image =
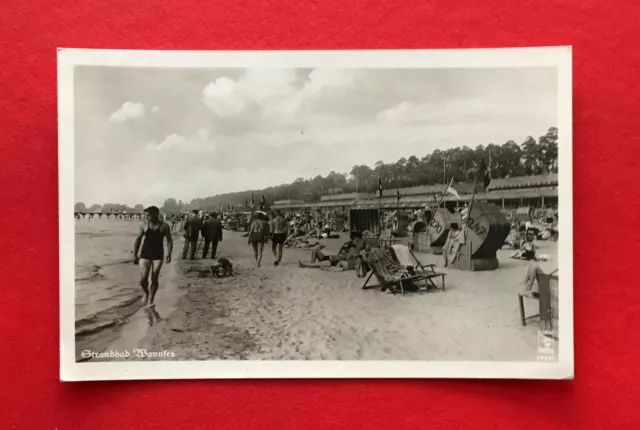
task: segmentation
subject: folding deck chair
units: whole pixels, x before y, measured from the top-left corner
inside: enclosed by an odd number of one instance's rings
[[[364,289],[369,289],[379,287],[391,287],[395,285],[399,286],[402,294],[404,295],[404,282],[411,281],[417,282],[424,281],[426,288],[428,283],[435,287],[432,277],[442,276],[444,281],[444,274],[437,273],[433,268],[429,271],[418,261],[419,266],[424,270],[412,274],[407,267],[399,263],[394,251],[390,246],[383,248],[374,248],[364,254],[362,258],[367,264],[371,270],[362,287]],[[379,282],[375,285],[368,285],[369,281],[374,274]]]
[[[428,283],[430,283],[433,288],[438,288],[432,279],[440,277],[441,278],[442,288],[443,292],[445,289],[445,273],[441,272],[437,272],[435,268],[437,266],[434,264],[422,264],[418,259],[413,252],[411,248],[407,248],[410,255],[416,263],[416,267],[422,270],[416,272],[426,277]],[[393,253],[397,261],[397,257],[394,250]]]

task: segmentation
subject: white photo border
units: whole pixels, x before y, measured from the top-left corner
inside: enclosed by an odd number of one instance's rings
[[[60,290],[60,376],[63,381],[215,378],[226,379],[257,378],[484,378],[507,379],[573,379],[574,372],[573,331],[573,268],[572,115],[572,48],[568,46],[556,47],[435,50],[302,51],[165,51],[58,49],[59,206]],[[558,189],[559,230],[563,232],[558,241],[560,275],[559,284],[559,331],[558,362],[426,361],[295,361],[250,361],[238,360],[119,362],[75,362],[75,316],[74,174],[74,66],[92,66],[190,68],[249,67],[280,68],[496,68],[557,67],[557,79],[559,184]]]

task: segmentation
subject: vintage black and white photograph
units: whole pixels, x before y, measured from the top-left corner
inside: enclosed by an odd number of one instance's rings
[[[283,377],[472,377],[561,379],[573,377],[571,49],[559,48],[423,51],[227,52],[59,50],[61,376],[64,380]]]

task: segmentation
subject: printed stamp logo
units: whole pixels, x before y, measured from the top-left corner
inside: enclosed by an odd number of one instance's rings
[[[537,356],[538,360],[545,361],[553,361],[555,358],[555,342],[553,336],[553,332],[549,330],[538,331],[538,352]]]

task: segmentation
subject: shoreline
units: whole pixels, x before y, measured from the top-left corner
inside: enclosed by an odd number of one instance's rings
[[[83,358],[83,351],[90,350],[96,352],[123,350],[131,351],[138,348],[141,340],[147,335],[150,328],[161,320],[160,315],[167,315],[173,311],[184,292],[178,289],[179,281],[179,274],[176,267],[179,263],[172,259],[171,263],[163,265],[160,277],[160,283],[154,307],[143,306],[141,302],[142,296],[142,290],[138,285],[139,293],[135,296],[124,306],[118,309],[122,315],[121,318],[102,328],[80,336],[76,336],[76,362],[90,362],[106,361],[101,358]],[[138,276],[130,282],[138,284]],[[176,240],[174,248],[180,246]]]

